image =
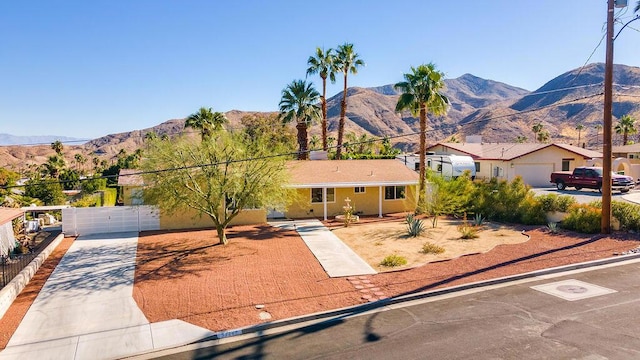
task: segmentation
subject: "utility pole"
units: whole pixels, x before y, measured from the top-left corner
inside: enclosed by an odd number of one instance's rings
[[[612,152],[612,94],[613,72],[613,47],[614,25],[614,0],[608,0],[607,9],[606,53],[604,84],[604,107],[603,130],[603,172],[602,195],[602,207],[601,230],[601,234],[610,234],[611,230],[611,203],[612,191],[611,184],[612,180],[611,176],[612,166],[611,162]]]

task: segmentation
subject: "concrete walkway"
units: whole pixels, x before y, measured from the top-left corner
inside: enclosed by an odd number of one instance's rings
[[[288,229],[295,229],[325,270],[330,277],[339,277],[372,274],[376,274],[376,271],[361,258],[350,248],[345,244],[319,221],[315,219],[303,220],[276,222],[270,222],[272,226]]]
[[[132,297],[134,280],[136,252],[138,233],[118,233],[78,237],[45,284],[9,342],[7,348],[0,353],[0,359],[112,359],[154,350],[186,344],[215,334],[207,330],[176,320],[150,324]]]

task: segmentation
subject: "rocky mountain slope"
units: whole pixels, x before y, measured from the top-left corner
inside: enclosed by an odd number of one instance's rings
[[[582,123],[581,140],[589,147],[598,147],[598,135],[602,134],[595,126],[602,123],[602,117],[604,65],[597,63],[561,74],[533,92],[498,82],[466,74],[454,79],[446,79],[445,95],[449,98],[451,105],[447,115],[439,117],[428,116],[428,142],[433,143],[449,139],[453,136],[462,142],[467,135],[481,135],[485,142],[513,142],[518,137],[526,137],[529,142],[535,141],[532,126],[540,121],[553,141],[576,144],[578,136],[577,125]],[[418,119],[407,112],[395,113],[395,105],[399,95],[393,84],[370,88],[349,88],[346,127],[346,132],[365,133],[375,136],[392,136],[396,145],[406,150],[414,150],[418,141],[416,133],[419,128]],[[65,152],[70,159],[79,152],[89,157],[97,156],[110,160],[122,149],[131,152],[143,145],[144,135],[149,131],[171,135],[184,132],[184,119],[172,119],[151,128],[110,135],[93,140],[81,146],[67,146]],[[616,64],[614,68],[614,119],[626,114],[640,119],[640,68]],[[54,152],[47,146],[1,146],[0,151],[0,165],[24,163],[41,163]],[[342,92],[328,99],[329,131],[336,135],[339,118]],[[238,127],[243,115],[256,113],[233,110],[225,114],[233,127]],[[313,126],[310,130],[311,135],[320,133],[319,126]],[[620,140],[614,136],[614,143]]]

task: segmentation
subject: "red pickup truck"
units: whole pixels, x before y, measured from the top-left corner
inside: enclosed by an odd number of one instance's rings
[[[577,167],[571,172],[553,172],[550,176],[550,182],[554,184],[558,190],[563,190],[567,187],[574,187],[578,190],[585,188],[597,189],[602,193],[602,168],[598,167]],[[635,184],[632,177],[618,174],[612,173],[612,190],[618,190],[623,193],[627,192],[634,188]]]

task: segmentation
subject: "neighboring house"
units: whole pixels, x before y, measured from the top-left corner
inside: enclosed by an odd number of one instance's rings
[[[418,174],[394,159],[384,160],[324,160],[290,161],[287,165],[290,172],[290,186],[298,191],[296,199],[283,214],[286,218],[319,218],[325,219],[344,213],[345,198],[349,198],[356,214],[381,216],[388,213],[413,212],[416,206]],[[214,225],[208,217],[194,218],[195,212],[182,211],[170,216],[160,214],[160,228],[165,229],[208,227]],[[128,205],[142,205],[134,199],[140,195],[144,185],[140,175],[121,175],[133,173],[137,170],[121,169],[118,185],[123,186],[123,204]],[[267,221],[267,212],[263,209],[243,210],[233,221],[231,225],[262,223]]]
[[[612,155],[615,159],[612,165],[612,171],[631,176],[636,180],[640,180],[640,143],[628,145],[618,146],[612,146]]]
[[[137,205],[142,205],[144,202],[142,198],[142,190],[144,186],[144,182],[143,178],[140,174],[140,170],[134,169],[121,169],[118,178],[118,186],[121,188],[122,204],[126,206]]]
[[[24,213],[21,209],[12,208],[0,207],[0,256],[5,256],[9,254],[14,248],[16,240],[13,228],[12,221],[17,218],[22,217]]]
[[[526,184],[535,187],[550,186],[550,174],[555,171],[571,171],[576,167],[593,164],[595,159],[601,162],[602,154],[598,152],[566,144],[516,143],[438,143],[425,150],[441,153],[464,155],[469,155],[474,159],[476,167],[476,178],[484,179],[497,178],[510,181],[519,175]]]
[[[344,213],[345,199],[349,198],[356,214],[382,216],[386,213],[413,212],[416,207],[418,174],[395,159],[384,160],[326,160],[292,161],[287,164],[290,172],[290,187],[297,189],[298,197],[297,201],[288,208],[284,215],[289,218],[301,218],[316,217],[326,219]]]

